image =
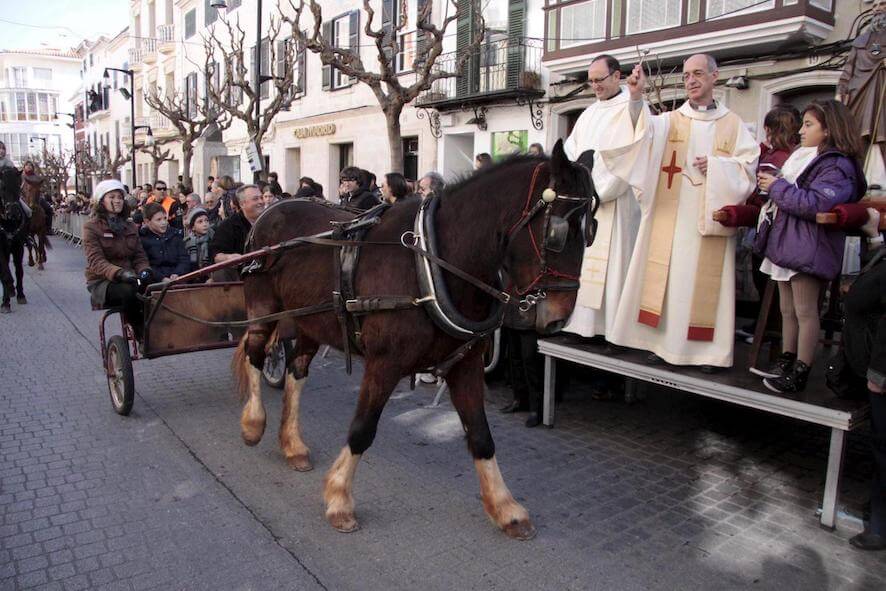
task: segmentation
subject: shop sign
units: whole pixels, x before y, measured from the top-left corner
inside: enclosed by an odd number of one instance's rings
[[[336,124],[332,123],[324,124],[305,127],[295,128],[294,133],[295,137],[301,139],[313,137],[318,137],[332,135],[336,134]]]

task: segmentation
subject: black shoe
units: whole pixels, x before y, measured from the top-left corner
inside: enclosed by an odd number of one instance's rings
[[[791,352],[783,352],[776,360],[772,366],[765,370],[754,367],[749,369],[750,372],[761,377],[768,378],[779,378],[789,373],[793,368],[796,358],[796,354]]]
[[[727,368],[708,365],[700,365],[700,371],[705,374],[710,375],[717,374],[722,372]]]
[[[506,414],[509,414],[519,412],[525,412],[529,410],[528,405],[522,404],[516,400],[515,400],[507,405],[499,409],[499,412]]]
[[[645,359],[645,364],[653,366],[662,365],[666,362],[662,358],[657,355],[651,352]]]
[[[865,531],[849,539],[850,545],[860,550],[873,551],[879,551],[886,550],[886,537],[885,537]]]
[[[785,394],[802,392],[805,388],[809,373],[811,368],[801,361],[797,361],[794,365],[791,371],[780,377],[774,378],[767,378],[763,380],[764,385],[771,391]]]
[[[617,355],[625,352],[627,347],[624,347],[610,343],[607,343],[602,354],[607,355]]]
[[[541,415],[538,413],[531,413],[524,424],[528,428],[532,428],[536,427],[542,423]]]

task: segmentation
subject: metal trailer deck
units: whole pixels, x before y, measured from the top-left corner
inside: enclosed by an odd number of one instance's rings
[[[843,400],[835,397],[824,383],[822,363],[813,372],[805,392],[792,398],[772,393],[763,386],[761,378],[750,373],[743,366],[713,374],[705,374],[696,367],[682,367],[665,364],[651,365],[645,362],[648,352],[628,349],[613,353],[603,344],[594,343],[576,336],[565,334],[539,340],[539,352],[545,356],[543,423],[551,428],[554,424],[555,406],[556,360],[559,359],[615,373],[623,376],[752,408],[831,428],[830,446],[820,520],[822,527],[835,528],[838,492],[847,432],[855,428],[868,418],[870,409],[866,400]],[[744,346],[736,344],[735,359],[746,359]]]

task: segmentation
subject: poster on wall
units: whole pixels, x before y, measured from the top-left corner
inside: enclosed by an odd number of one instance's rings
[[[528,130],[512,130],[514,131],[492,132],[492,144],[491,155],[494,160],[500,160],[512,155],[526,152],[528,147]]]

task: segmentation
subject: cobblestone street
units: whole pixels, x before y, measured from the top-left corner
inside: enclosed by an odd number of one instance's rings
[[[524,428],[525,415],[502,415],[495,409],[509,398],[502,383],[492,386],[486,405],[502,471],[515,497],[529,509],[539,534],[530,542],[514,542],[492,526],[483,514],[476,477],[457,416],[448,401],[430,409],[434,388],[401,383],[387,407],[375,442],[358,467],[354,493],[361,530],[348,535],[335,532],[323,518],[322,478],[343,445],[355,404],[360,370],[347,377],[339,354],[315,359],[301,405],[302,430],[314,460],[315,470],[302,474],[288,469],[276,442],[281,396],[267,387],[268,430],[258,447],[244,447],[239,434],[239,408],[229,370],[230,350],[176,356],[135,363],[136,399],[131,417],[117,416],[111,408],[98,350],[98,313],[91,311],[84,284],[82,251],[55,237],[46,272],[28,270],[25,287],[29,303],[0,318],[0,589],[468,589],[886,589],[886,553],[867,554],[851,549],[846,540],[860,529],[860,520],[844,519],[834,533],[820,528],[816,517],[825,475],[828,430],[672,391],[652,391],[644,403],[592,402],[579,373],[558,409],[557,428]],[[869,467],[864,427],[850,436],[840,506],[858,516],[867,498]]]

